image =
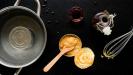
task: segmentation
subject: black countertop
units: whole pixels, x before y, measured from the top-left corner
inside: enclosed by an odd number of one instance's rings
[[[133,64],[132,66],[133,61],[131,60],[132,58],[132,50],[133,46],[132,45],[133,39],[131,39],[127,45],[119,55],[112,60],[109,60],[105,58],[101,58],[102,51],[105,44],[109,42],[111,40],[131,30],[131,25],[133,25],[132,20],[133,14],[133,1],[131,0],[47,0],[49,1],[44,0],[40,0],[42,6],[41,17],[45,23],[48,34],[48,38],[46,47],[43,54],[42,55],[36,62],[31,65],[24,68],[23,69],[20,73],[20,75],[63,75],[61,74],[68,75],[118,75],[132,75],[132,70]],[[93,66],[89,67],[88,69],[82,70],[78,68],[74,65],[74,61],[73,58],[74,57],[70,58],[64,56],[56,63],[48,73],[44,73],[42,69],[45,65],[55,57],[59,52],[58,46],[58,42],[63,35],[67,34],[68,33],[72,33],[77,35],[81,38],[83,45],[83,47],[89,47],[94,51],[95,55],[95,60]],[[107,10],[111,13],[116,13],[117,15],[114,20],[115,20],[115,26],[111,35],[109,36],[105,36],[101,33],[93,28],[92,25],[91,21],[93,16],[97,13],[104,10]],[[68,11],[71,7],[77,5],[83,8],[84,14],[85,15],[84,20],[81,24],[77,25],[70,23],[68,16]],[[13,74],[16,70],[17,69],[8,68],[4,66],[0,65],[0,75],[13,75]],[[22,0],[20,5],[22,5],[31,9],[34,10],[36,9],[34,0]],[[0,0],[0,9],[5,8],[3,7],[11,6],[14,4],[15,0]]]

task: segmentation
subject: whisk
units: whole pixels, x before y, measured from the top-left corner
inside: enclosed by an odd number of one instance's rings
[[[118,55],[123,49],[126,45],[133,35],[133,27],[130,31],[114,39],[105,45],[104,49],[103,50],[103,55],[105,55],[101,57],[107,57],[108,59],[112,59]]]

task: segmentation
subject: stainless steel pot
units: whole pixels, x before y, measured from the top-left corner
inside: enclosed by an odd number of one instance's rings
[[[22,6],[18,6],[21,0],[17,0],[14,5],[15,6],[11,6],[1,9],[0,12],[0,64],[1,64],[8,67],[15,68],[21,68],[17,71],[19,72],[23,66],[24,67],[25,67],[31,64],[37,60],[40,57],[44,50],[46,44],[47,38],[47,34],[45,26],[41,18],[40,17],[40,13],[41,9],[39,0],[35,0],[35,1],[37,4],[37,13],[36,13],[30,9]]]

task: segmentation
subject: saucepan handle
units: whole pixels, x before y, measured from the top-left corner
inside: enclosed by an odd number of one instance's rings
[[[40,18],[41,8],[40,1],[38,0],[34,0],[37,4],[37,14]],[[16,0],[16,1],[14,5],[14,6],[18,6],[19,5],[21,0]]]
[[[19,68],[14,74],[15,75],[19,75],[19,74],[22,69],[23,68]]]

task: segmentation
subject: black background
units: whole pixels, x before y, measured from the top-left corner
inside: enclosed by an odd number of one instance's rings
[[[132,75],[132,66],[133,68],[132,62],[133,64],[132,57],[133,39],[130,40],[127,45],[119,55],[112,60],[109,60],[105,58],[101,58],[102,50],[106,43],[107,43],[111,40],[131,30],[131,26],[133,25],[133,10],[133,4],[132,0],[50,0],[46,1],[44,0],[40,0],[42,5],[41,17],[45,23],[48,35],[47,38],[48,36],[47,44],[43,54],[36,62],[31,65],[24,68],[23,69],[20,73],[20,75],[71,75],[120,75]],[[94,51],[95,55],[95,60],[93,66],[89,67],[88,69],[82,70],[75,66],[74,63],[73,57],[69,58],[64,56],[55,64],[49,72],[45,73],[42,70],[44,66],[56,56],[59,52],[58,46],[58,42],[61,37],[68,33],[72,33],[77,35],[81,38],[83,45],[83,47],[89,47]],[[116,13],[117,15],[114,20],[115,22],[115,26],[111,35],[109,36],[105,36],[101,33],[93,28],[91,22],[93,16],[97,13],[104,10],[108,10],[111,13]],[[68,11],[71,7],[76,5],[82,8],[83,8],[84,14],[84,20],[81,24],[77,25],[72,24],[69,22],[70,20],[68,17]],[[36,5],[34,1],[35,0],[22,0],[20,5],[30,8],[30,9],[34,10],[36,9]],[[7,68],[7,67],[0,65],[0,74],[5,75],[13,75],[13,73],[17,70],[15,69]],[[14,4],[15,0],[0,0],[0,9],[5,8],[3,7],[11,6]]]

